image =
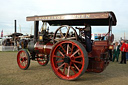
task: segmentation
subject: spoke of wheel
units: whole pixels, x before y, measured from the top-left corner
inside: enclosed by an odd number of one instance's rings
[[[67,44],[67,56],[69,53],[69,44]]]
[[[65,63],[64,67],[63,74],[65,74],[65,69],[66,71],[67,64]]]
[[[59,41],[65,38],[63,37],[64,38],[58,38],[54,39],[55,41]]]
[[[21,62],[21,65],[24,66],[23,62]]]
[[[76,39],[76,37],[72,37],[66,38],[62,37],[64,38],[58,38],[53,40],[58,41],[65,39],[67,40]]]
[[[22,51],[21,56],[21,57],[25,56],[23,55],[24,53]]]
[[[57,69],[58,70],[59,69],[64,65],[66,64],[64,63],[60,65]]]
[[[24,56],[27,57],[26,53],[24,53]]]
[[[70,66],[68,66],[67,78],[68,77],[69,77],[70,70]]]
[[[65,38],[66,39],[70,29],[70,27],[68,27],[68,29],[66,33]]]
[[[19,61],[17,62],[21,64],[23,62]]]
[[[60,63],[64,61],[65,60],[58,60],[60,61],[56,61],[56,63]]]
[[[66,53],[66,50],[64,49],[62,45],[59,46],[62,48],[65,53]]]
[[[59,29],[61,36],[62,39],[64,36],[61,30],[62,29]]]
[[[81,64],[83,63],[78,61],[72,60],[71,61],[75,63]]]
[[[25,57],[25,61],[29,60],[27,59],[29,58]]]
[[[78,58],[82,58],[81,54],[80,56],[76,56],[73,58],[77,59]]]
[[[24,62],[22,62],[22,66],[24,66]]]
[[[65,58],[62,56],[58,56],[54,55],[53,57],[60,58]]]
[[[65,37],[61,38],[57,38],[53,40],[55,41],[59,41],[65,39],[67,40],[76,39],[76,37],[72,37],[66,38],[68,37],[64,38]]]
[[[71,65],[71,69],[74,73],[75,75],[76,73],[74,69],[74,67],[73,69]]]
[[[22,64],[24,67],[24,58]]]
[[[21,62],[22,56],[19,57],[19,58]]]
[[[69,44],[69,49],[71,52],[71,48]]]
[[[21,52],[20,57],[22,57],[22,53]]]
[[[25,60],[23,63],[25,67],[26,65]]]
[[[73,51],[74,45],[72,45],[71,52],[72,55]]]
[[[76,37],[70,37],[65,39],[69,40],[72,39],[76,39]]]
[[[59,49],[59,53],[64,57],[64,55]]]
[[[25,61],[25,64],[27,64],[27,61]]]
[[[80,71],[80,70],[77,66],[76,64],[73,64],[78,71]]]
[[[23,51],[23,56],[24,58],[25,54]]]
[[[79,53],[79,49],[75,51],[70,57],[74,56],[78,51]]]

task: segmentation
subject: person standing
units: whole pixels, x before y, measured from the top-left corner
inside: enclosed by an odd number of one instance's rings
[[[128,40],[126,43],[126,62],[128,59]]]
[[[121,41],[122,45],[120,49],[122,53],[121,60],[120,64],[124,64],[122,63],[126,64],[126,44],[123,40]]]
[[[118,62],[118,60],[120,52],[120,44],[119,46],[117,41],[114,46],[113,55],[113,60],[112,58],[113,63],[116,57],[116,62]]]

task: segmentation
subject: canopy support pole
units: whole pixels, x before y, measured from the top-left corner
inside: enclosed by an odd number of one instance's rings
[[[37,42],[38,38],[38,33],[39,21],[34,21],[34,42]]]

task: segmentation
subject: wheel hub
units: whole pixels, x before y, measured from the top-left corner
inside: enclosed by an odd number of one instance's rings
[[[19,59],[22,61],[26,61],[27,60],[24,56],[24,58]]]
[[[22,61],[23,61],[23,58],[19,59]]]
[[[67,55],[66,57],[65,55],[64,62],[69,64],[71,60],[70,59]]]

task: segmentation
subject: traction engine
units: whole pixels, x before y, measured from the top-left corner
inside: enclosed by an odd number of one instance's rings
[[[34,21],[34,39],[30,41],[25,49],[22,49],[18,52],[17,57],[17,62],[19,67],[24,70],[28,69],[28,68],[30,64],[30,60],[34,60],[38,62],[40,65],[44,66],[48,64],[48,63],[50,59],[50,64],[55,75],[59,77],[60,79],[69,80],[74,80],[78,78],[86,72],[94,72],[98,73],[103,72],[108,65],[109,63],[109,48],[112,48],[112,43],[114,39],[114,35],[112,33],[112,26],[115,26],[117,21],[115,16],[113,12],[98,12],[94,13],[85,13],[67,14],[53,15],[37,16],[27,17],[27,21]],[[85,35],[87,35],[82,33],[88,30],[87,29],[86,24],[88,24],[91,26],[109,26],[108,31],[105,36],[100,36],[98,41],[92,41],[91,44],[91,52],[88,52],[87,49],[89,44],[84,40],[89,37],[85,37]],[[52,26],[61,26],[53,33],[54,32],[49,32],[49,28],[48,25]],[[43,22],[40,32],[39,29],[39,20]],[[83,27],[78,27],[74,28],[74,26],[85,26]],[[106,38],[105,40],[103,39]]]

